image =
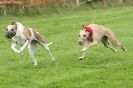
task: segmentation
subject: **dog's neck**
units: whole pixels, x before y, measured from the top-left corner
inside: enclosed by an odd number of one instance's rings
[[[18,37],[23,33],[24,29],[24,27],[21,23],[17,22],[16,21],[17,27],[16,37]]]

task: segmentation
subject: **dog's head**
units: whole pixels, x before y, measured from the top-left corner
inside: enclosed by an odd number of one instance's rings
[[[79,33],[79,41],[78,39],[79,45],[84,45],[85,42],[89,40],[91,40],[91,36],[90,38],[91,32],[88,32],[85,26],[83,24],[83,26]]]
[[[7,27],[7,29],[5,30],[7,30],[5,34],[5,37],[9,39],[10,39],[14,36],[16,35],[17,30],[17,26],[16,22],[11,22]]]

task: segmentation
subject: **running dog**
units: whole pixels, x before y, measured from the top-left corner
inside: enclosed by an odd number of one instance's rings
[[[11,39],[12,39],[11,49],[16,53],[18,53],[22,55],[23,55],[23,51],[28,45],[29,54],[32,58],[35,66],[37,65],[37,60],[34,54],[34,51],[37,43],[39,44],[46,49],[46,50],[54,62],[54,58],[50,51],[49,47],[48,46],[52,44],[52,42],[47,44],[45,39],[44,38],[40,33],[36,31],[31,28],[27,28],[23,26],[24,25],[18,22],[11,22],[7,27],[7,31],[5,35],[6,38]],[[20,50],[16,48],[16,46],[17,44],[22,46],[20,49]]]
[[[80,31],[79,36],[79,40],[78,40],[80,45],[83,45],[84,47],[82,50],[82,57],[81,55],[80,60],[84,59],[90,47],[98,45],[101,41],[106,48],[110,48],[111,49],[115,52],[118,51],[112,46],[118,46],[122,49],[124,50],[122,51],[126,51],[128,50],[123,47],[123,46],[118,40],[113,32],[109,29],[101,25],[95,24],[91,24],[87,26],[85,26],[83,25],[82,29]]]

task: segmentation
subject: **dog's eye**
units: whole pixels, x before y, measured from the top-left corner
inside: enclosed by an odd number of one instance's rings
[[[82,35],[85,37],[86,37],[86,35]]]
[[[14,29],[11,29],[12,32]]]

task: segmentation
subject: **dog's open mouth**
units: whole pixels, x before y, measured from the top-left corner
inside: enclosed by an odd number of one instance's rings
[[[8,32],[5,34],[5,38],[11,39],[12,37],[16,35],[16,33],[14,32]]]
[[[79,45],[84,45],[85,41],[79,41]]]
[[[82,45],[82,42],[79,42],[79,45]]]

